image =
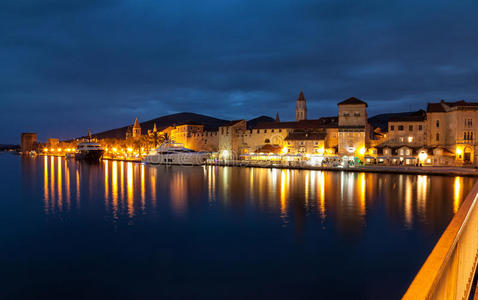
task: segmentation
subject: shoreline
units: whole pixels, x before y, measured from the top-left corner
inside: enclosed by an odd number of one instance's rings
[[[336,172],[356,172],[377,173],[400,174],[425,175],[454,176],[478,177],[478,168],[448,167],[435,167],[427,166],[423,167],[411,166],[369,166],[347,167],[340,168],[338,167],[324,167],[318,166],[298,165],[290,166],[275,164],[257,164],[259,163],[252,164],[245,161],[241,161],[239,162],[236,161],[232,162],[209,162],[203,165],[208,166],[242,167],[240,168],[273,168],[280,169],[303,170],[333,171]],[[131,162],[138,163],[142,163],[142,161],[138,159],[112,158],[106,158],[102,160],[105,160]]]
[[[329,171],[340,172],[342,171],[351,172],[382,173],[395,174],[431,175],[452,176],[457,176],[478,177],[478,169],[457,167],[427,167],[405,166],[370,166],[348,167],[341,168],[337,167],[302,166],[265,165],[241,163],[206,163],[206,165],[219,166],[239,167],[264,168],[290,169],[299,170],[308,170]]]

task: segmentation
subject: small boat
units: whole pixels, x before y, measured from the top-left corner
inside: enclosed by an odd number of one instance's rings
[[[204,164],[209,157],[211,153],[203,152],[198,152],[184,147],[184,145],[180,143],[169,142],[163,144],[158,148],[150,151],[143,161],[148,164],[154,164],[177,165],[200,165]]]
[[[76,150],[75,154],[75,158],[78,160],[82,160],[90,162],[99,162],[103,155],[104,151],[104,149],[97,143],[92,140],[90,130],[88,136],[87,140],[78,144]]]

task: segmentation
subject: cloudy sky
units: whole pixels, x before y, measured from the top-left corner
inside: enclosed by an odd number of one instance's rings
[[[227,119],[249,118],[261,115],[274,116],[277,110],[283,120],[294,120],[295,99],[302,88],[308,101],[310,118],[337,114],[336,102],[351,96],[359,97],[369,103],[369,115],[385,112],[408,111],[425,107],[427,102],[441,99],[478,101],[478,0],[449,1],[343,0],[173,0],[169,1],[147,0],[17,0],[0,2],[0,117],[4,129],[0,130],[0,143],[18,143],[22,131],[37,131],[41,140],[51,137],[68,138],[84,134],[89,127],[95,132],[132,123],[137,116],[142,121],[177,112],[190,111]]]

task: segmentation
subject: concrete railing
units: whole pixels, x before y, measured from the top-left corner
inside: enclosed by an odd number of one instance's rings
[[[478,200],[478,181],[474,186],[457,212],[415,278],[402,299],[410,300],[433,299],[468,299],[476,269],[478,254],[478,205],[476,204]]]

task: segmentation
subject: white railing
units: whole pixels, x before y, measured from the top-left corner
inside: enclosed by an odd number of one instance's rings
[[[463,300],[468,299],[476,270],[478,251],[478,210],[477,206],[478,196],[478,181],[469,193],[422,267],[418,273],[402,299],[408,300],[435,299],[456,299]]]

